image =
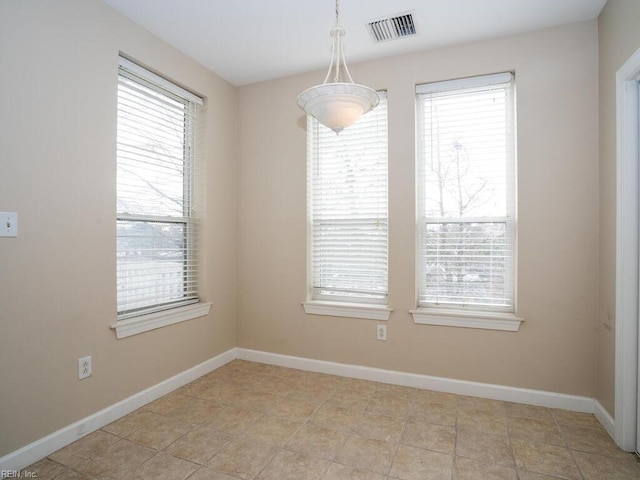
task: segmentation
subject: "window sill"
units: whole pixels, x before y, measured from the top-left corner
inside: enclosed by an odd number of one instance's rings
[[[385,305],[335,302],[313,300],[302,303],[306,314],[326,315],[342,317],[357,318],[388,321],[392,309]]]
[[[208,314],[212,303],[199,303],[166,310],[119,321],[110,327],[115,330],[117,340],[151,330],[189,320],[204,316]]]
[[[430,308],[419,308],[410,311],[414,319],[414,323],[420,324],[446,326],[507,331],[515,332],[519,330],[521,322],[525,319],[514,314],[476,311],[465,311]]]

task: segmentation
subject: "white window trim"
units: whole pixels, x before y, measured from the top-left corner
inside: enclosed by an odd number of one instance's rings
[[[115,331],[117,340],[123,338],[166,326],[208,315],[212,303],[201,302],[198,298],[191,298],[184,302],[178,302],[174,305],[168,304],[161,305],[159,309],[146,309],[146,313],[140,314],[133,312],[118,314],[118,321],[110,326]],[[134,74],[143,82],[154,85],[195,105],[204,106],[204,100],[198,96],[167,80],[120,55],[119,60],[119,75],[123,74],[120,70]],[[193,215],[188,216],[177,220],[173,217],[162,218],[158,216],[147,217],[153,221],[161,220],[167,222],[184,223],[186,227],[195,222]],[[145,220],[145,215],[135,215],[121,214],[115,217],[119,220]],[[196,159],[192,159],[192,169]]]
[[[485,310],[468,310],[462,307],[443,308],[421,305],[410,311],[416,324],[447,326],[507,331],[517,332],[525,318],[516,315],[513,311]],[[496,74],[477,76],[419,85],[416,86],[416,94],[421,94],[455,90],[500,84],[513,81],[514,75],[511,71]],[[517,229],[515,224],[516,208],[516,194],[514,193],[509,206],[507,216],[494,219],[498,221],[505,222],[512,232],[513,252],[511,259],[512,264],[510,281],[513,289],[513,299],[514,305],[508,309],[514,308],[517,296]],[[515,158],[510,166],[512,170],[510,174],[517,186],[517,176],[515,172],[517,165]],[[517,147],[514,143],[513,155],[516,155]],[[420,253],[416,249],[416,258],[420,258]],[[423,227],[418,224],[416,232]],[[514,130],[517,121],[514,117]],[[416,277],[417,285],[421,281]],[[515,118],[515,104],[513,104],[514,114]],[[475,221],[471,218],[464,221]],[[415,272],[419,273],[419,266]]]
[[[124,57],[120,56],[119,59],[119,65],[130,72],[156,85],[185,99],[200,106],[204,106],[204,100],[200,97],[170,81],[152,72],[148,69],[139,65]]]
[[[344,301],[338,296],[319,294],[314,286],[313,275],[313,237],[311,223],[308,223],[307,238],[307,283],[308,289],[306,302],[302,302],[306,314],[313,314],[387,321],[392,310],[388,305],[388,251],[389,247],[388,238],[389,233],[388,188],[388,111],[385,120],[387,132],[387,210],[385,219],[387,226],[387,291],[382,298],[360,298],[354,295],[350,296],[345,295]],[[309,153],[312,143],[308,134],[307,139],[307,160],[308,172],[314,171],[312,157]],[[310,176],[307,176],[307,205],[308,211],[307,218],[311,218],[309,212],[312,207],[310,201],[310,189],[312,189],[312,181]],[[308,125],[316,120],[309,117],[307,121]],[[386,96],[386,91],[380,91],[379,94]]]
[[[181,307],[169,309],[139,316],[125,320],[120,320],[109,327],[115,331],[117,340],[155,329],[167,326],[208,315],[212,304],[201,302]]]
[[[349,303],[345,302],[337,302],[314,300],[310,300],[302,303],[306,314],[325,315],[342,317],[368,319],[382,321],[387,321],[393,309],[386,305],[376,304]]]
[[[482,329],[508,331],[517,332],[524,318],[511,313],[484,312],[482,311],[462,311],[458,309],[418,308],[410,311],[416,324],[446,326]]]
[[[443,81],[416,85],[416,93],[420,94],[453,91],[467,88],[482,87],[501,84],[511,81],[513,74],[510,72],[505,72],[501,73],[482,75],[464,78]]]

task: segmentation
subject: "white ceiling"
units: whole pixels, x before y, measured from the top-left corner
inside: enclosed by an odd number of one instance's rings
[[[103,0],[108,4],[233,84],[242,85],[328,67],[331,43],[329,32],[335,22],[335,0]],[[596,18],[607,0],[341,0],[340,5],[340,22],[346,30],[345,51],[348,64],[394,55],[522,32]],[[365,26],[368,21],[379,17],[412,11],[419,31],[416,36],[374,45]]]

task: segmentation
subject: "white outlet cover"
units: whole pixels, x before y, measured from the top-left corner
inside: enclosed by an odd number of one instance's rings
[[[17,237],[18,233],[18,214],[14,212],[0,212],[0,237]]]
[[[78,379],[81,380],[90,377],[92,374],[92,359],[91,355],[86,357],[78,358]]]

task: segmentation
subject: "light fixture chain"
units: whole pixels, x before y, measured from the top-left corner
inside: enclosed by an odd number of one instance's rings
[[[300,108],[323,124],[337,133],[353,123],[361,116],[377,106],[380,100],[379,95],[371,88],[361,85],[354,84],[347,66],[343,48],[342,36],[346,33],[339,22],[339,0],[335,0],[336,24],[331,31],[332,41],[332,52],[331,61],[323,84],[312,87],[302,92],[298,97],[297,102]],[[333,82],[329,82],[333,73]],[[340,78],[342,73],[345,78]]]

